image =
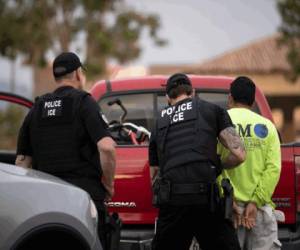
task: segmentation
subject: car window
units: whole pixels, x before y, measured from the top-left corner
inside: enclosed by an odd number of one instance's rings
[[[9,150],[16,151],[18,133],[25,116],[28,113],[29,109],[23,106],[5,101],[1,100],[0,101],[0,150]]]

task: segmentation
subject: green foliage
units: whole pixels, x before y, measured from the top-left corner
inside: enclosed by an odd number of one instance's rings
[[[159,38],[157,32],[160,26],[160,22],[157,16],[138,12],[133,10],[129,10],[124,1],[125,0],[45,0],[41,1],[29,0],[0,0],[0,54],[12,58],[19,54],[23,54],[26,63],[37,66],[44,66],[46,61],[45,56],[50,50],[55,52],[55,54],[69,50],[70,43],[76,40],[77,36],[80,32],[85,32],[86,36],[86,64],[93,74],[103,73],[107,60],[114,59],[122,63],[135,59],[140,55],[141,50],[141,46],[139,42],[143,30],[148,30],[149,37],[159,46],[165,45],[165,41]]]
[[[4,109],[0,109],[0,149],[10,150],[14,150],[16,149],[17,137],[20,127],[21,124],[24,118],[25,112],[24,108],[22,108],[18,106],[13,105],[9,105]]]
[[[287,59],[292,69],[291,73],[289,77],[292,81],[296,81],[300,74],[300,0],[278,0],[277,4],[278,10],[281,16],[282,22],[279,29],[281,36],[280,43],[288,46],[288,50]]]

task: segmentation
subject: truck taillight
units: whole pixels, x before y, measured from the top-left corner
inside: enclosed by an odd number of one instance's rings
[[[296,156],[295,159],[296,175],[296,187],[297,203],[297,211],[300,212],[300,156]]]

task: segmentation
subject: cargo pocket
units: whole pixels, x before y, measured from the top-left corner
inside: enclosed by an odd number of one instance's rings
[[[271,249],[269,250],[277,250],[281,249],[282,244],[281,243],[278,239],[277,239],[273,241],[273,245]]]

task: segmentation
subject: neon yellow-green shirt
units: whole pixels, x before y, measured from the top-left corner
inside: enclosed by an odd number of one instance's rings
[[[246,160],[236,168],[229,170],[223,170],[222,177],[229,178],[234,188],[234,196],[237,201],[245,202],[254,201],[260,207],[267,204],[271,205],[274,209],[275,205],[271,199],[272,195],[279,180],[281,168],[281,158],[280,143],[277,131],[272,122],[250,110],[243,108],[233,108],[228,111],[236,130],[239,134],[244,142],[247,155],[246,156]],[[229,151],[219,143],[218,148],[218,152],[221,156],[221,160],[225,160],[229,153]]]

